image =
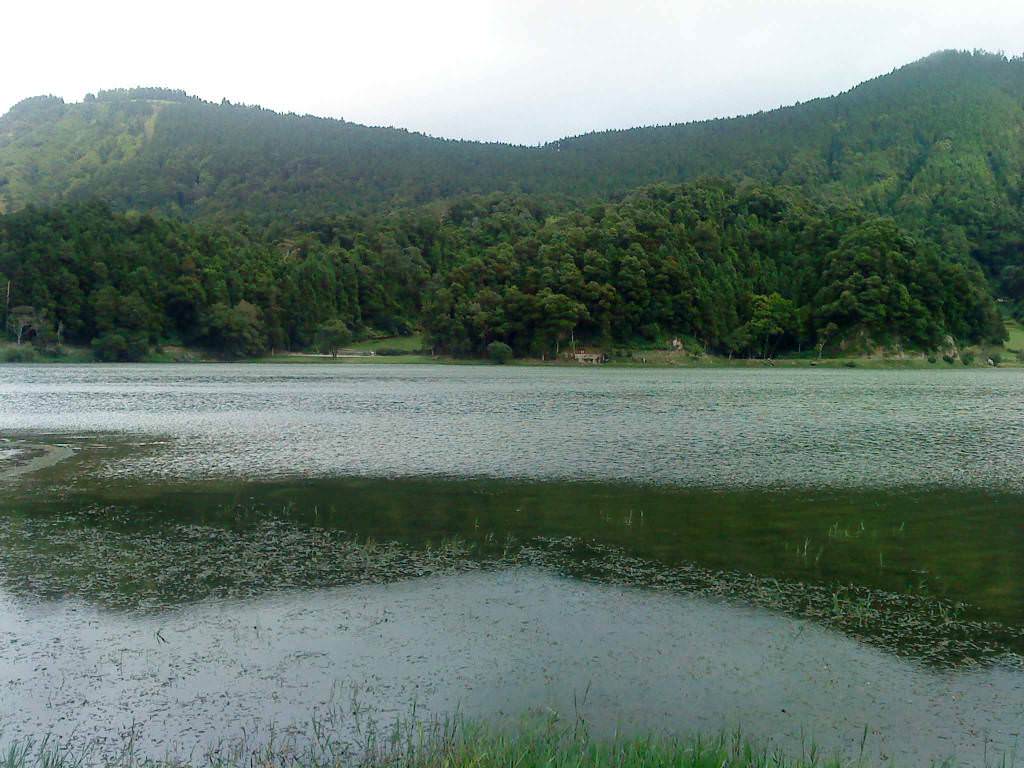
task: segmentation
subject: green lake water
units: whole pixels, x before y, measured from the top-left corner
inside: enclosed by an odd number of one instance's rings
[[[531,711],[581,712],[596,731],[704,732],[736,727],[791,750],[812,739],[826,749],[856,755],[867,727],[869,756],[907,766],[953,756],[970,765],[1015,748],[1024,728],[1024,378],[1014,371],[719,370],[645,371],[460,367],[242,365],[238,366],[0,366],[0,674],[0,732],[6,737],[48,733],[113,751],[136,723],[138,747],[149,754],[192,753],[244,732],[302,723],[319,711],[358,708],[384,723],[411,710],[429,716],[455,712],[511,722]]]

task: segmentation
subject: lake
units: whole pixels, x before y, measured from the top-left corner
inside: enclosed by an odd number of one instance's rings
[[[194,754],[222,740],[341,713],[340,734],[359,729],[351,713],[384,723],[407,715],[440,716],[454,711],[504,722],[544,710],[584,717],[596,732],[692,733],[735,728],[796,751],[809,741],[855,757],[865,736],[868,756],[913,765],[954,756],[970,764],[1016,748],[1024,720],[1024,376],[1001,370],[717,369],[664,370],[382,365],[0,366],[0,734],[50,734],[113,751],[132,733],[145,754]]]

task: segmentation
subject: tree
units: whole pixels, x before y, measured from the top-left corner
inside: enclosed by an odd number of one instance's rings
[[[818,359],[820,360],[822,356],[824,347],[825,347],[830,337],[838,331],[838,328],[835,323],[830,322],[823,328],[819,329],[818,333],[817,354]]]
[[[351,333],[348,327],[343,321],[336,319],[319,326],[316,333],[316,344],[322,353],[331,355],[336,358],[340,349],[351,341]]]
[[[261,355],[264,351],[266,346],[259,309],[248,302],[243,300],[233,307],[220,303],[213,306],[210,311],[209,328],[207,335],[208,342],[225,357],[234,358]]]
[[[4,329],[8,328],[9,320],[12,283],[13,282],[0,272],[0,289],[2,289],[4,293]]]
[[[104,362],[135,362],[141,360],[148,351],[148,345],[144,334],[137,332],[132,333],[108,332],[93,339],[91,346],[97,359]]]
[[[569,336],[580,320],[588,317],[585,306],[581,303],[570,298],[560,293],[554,293],[549,289],[544,289],[539,296],[539,308],[543,317],[543,324],[542,331],[547,341],[553,338],[556,357],[559,351],[561,342]]]
[[[794,329],[796,324],[796,312],[793,302],[783,298],[778,292],[770,295],[756,295],[752,297],[752,309],[751,318],[748,323],[750,340],[759,342],[761,358],[769,358],[774,348],[773,341]]]
[[[514,356],[512,348],[503,342],[497,341],[493,341],[487,347],[488,357],[497,364],[503,365],[510,361]]]
[[[44,323],[43,313],[31,306],[17,306],[10,309],[8,320],[8,327],[17,344],[20,346],[27,335]]]
[[[572,338],[587,346],[628,345],[669,334],[696,338],[710,352],[767,356],[813,343],[855,338],[872,345],[932,346],[949,334],[961,345],[1000,341],[1005,330],[988,281],[998,276],[1008,299],[1022,285],[1020,240],[1006,230],[995,257],[1005,266],[986,275],[956,243],[973,239],[943,234],[943,248],[893,221],[857,209],[822,205],[788,188],[710,178],[690,184],[639,189],[613,202],[581,206],[567,198],[507,193],[467,196],[443,205],[261,223],[225,217],[212,224],[117,212],[94,201],[51,209],[27,208],[0,217],[0,271],[12,287],[11,307],[25,306],[37,321],[8,326],[12,338],[28,339],[57,327],[69,345],[97,343],[114,359],[158,343],[204,345],[227,357],[261,354],[265,348],[321,348],[333,354],[345,342],[324,337],[337,320],[351,337],[421,330],[431,348],[455,355],[486,356],[489,343],[501,341],[517,355],[548,355]]]
[[[96,330],[101,334],[111,332],[117,328],[118,310],[120,299],[120,294],[114,286],[107,284],[96,290],[90,295],[90,302],[92,309],[93,323]]]

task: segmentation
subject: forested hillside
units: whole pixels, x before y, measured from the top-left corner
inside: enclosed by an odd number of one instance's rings
[[[619,203],[595,205],[586,210],[555,210],[537,198],[504,194],[460,199],[442,211],[410,210],[388,215],[325,220],[302,236],[278,238],[253,227],[185,223],[149,215],[121,215],[98,203],[0,216],[0,281],[12,281],[18,306],[13,312],[35,332],[92,345],[103,359],[134,359],[153,345],[170,341],[205,346],[226,356],[255,355],[273,348],[308,348],[325,335],[346,338],[377,329],[400,335],[421,324],[435,349],[459,355],[481,354],[491,342],[502,341],[520,355],[552,355],[569,337],[609,345],[683,334],[711,352],[762,356],[825,345],[940,347],[948,334],[961,343],[1001,340],[1004,328],[978,266],[950,258],[887,221],[849,208],[825,208],[788,192],[719,180],[684,186],[654,186],[631,195]]]
[[[76,105],[51,97],[28,99],[0,118],[0,255],[0,279],[12,286],[11,306],[46,314],[46,331],[129,358],[150,344],[171,339],[236,354],[307,346],[332,322],[349,332],[425,330],[438,350],[477,355],[494,339],[524,354],[548,354],[568,334],[605,343],[686,335],[713,352],[762,355],[820,345],[906,344],[932,348],[949,335],[963,343],[1001,337],[993,295],[1024,311],[1024,59],[946,51],[835,96],[748,117],[590,134],[532,148],[430,138],[407,131],[200,101],[180,91],[141,89],[102,92]]]
[[[746,177],[799,186],[810,195],[862,204],[871,211],[895,215],[904,225],[924,231],[958,254],[972,251],[995,274],[1019,253],[1024,165],[1024,60],[992,55],[948,52],[935,55],[836,96],[752,116],[682,125],[587,134],[536,148],[435,139],[397,129],[369,128],[341,121],[274,113],[257,107],[207,103],[178,92],[153,89],[104,92],[77,105],[46,97],[25,100],[0,119],[0,205],[7,209],[100,197],[120,210],[158,210],[195,216],[243,212],[256,219],[288,214],[311,216],[412,204],[464,194],[508,190],[604,199],[656,181],[681,181],[706,175]]]

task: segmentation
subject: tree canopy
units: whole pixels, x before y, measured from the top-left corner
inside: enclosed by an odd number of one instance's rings
[[[763,357],[822,344],[900,344],[931,349],[950,335],[962,343],[1002,339],[1003,327],[980,268],[968,258],[949,257],[927,239],[911,235],[894,222],[848,206],[824,206],[789,189],[711,179],[686,185],[658,185],[640,190],[617,203],[594,204],[584,211],[561,200],[506,193],[462,198],[445,206],[403,210],[375,216],[344,216],[303,223],[288,231],[235,225],[190,223],[152,215],[122,214],[99,202],[43,210],[32,208],[0,218],[0,273],[10,280],[14,305],[28,308],[69,341],[92,344],[103,359],[133,359],[155,344],[200,344],[228,357],[256,355],[269,350],[318,348],[333,354],[352,337],[374,332],[401,334],[422,328],[435,349],[457,355],[485,355],[492,342],[502,342],[519,355],[555,355],[571,340],[609,344],[687,336],[712,352]]]

